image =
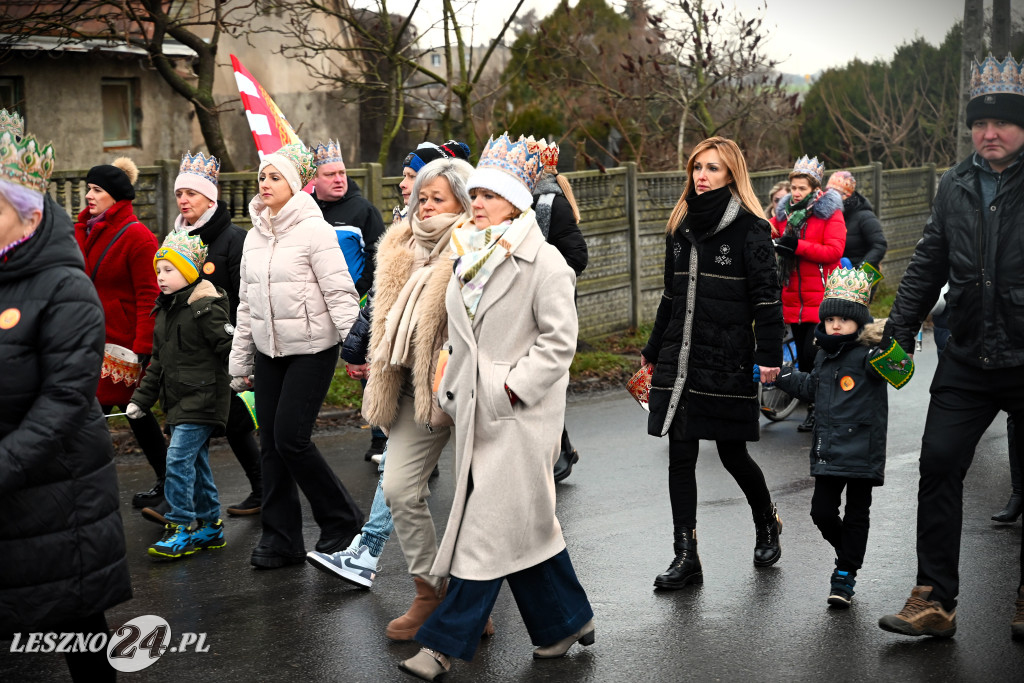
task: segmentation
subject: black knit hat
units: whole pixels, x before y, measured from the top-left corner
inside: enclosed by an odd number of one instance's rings
[[[135,191],[127,173],[116,165],[99,165],[91,168],[86,177],[86,183],[97,185],[108,193],[116,201],[127,199],[131,200],[135,198]]]
[[[970,128],[977,119],[991,119],[1005,121],[1024,127],[1024,96],[1011,93],[991,93],[978,96],[969,101],[966,108],[966,124]]]
[[[829,317],[843,317],[856,322],[860,328],[873,320],[873,319],[867,306],[846,299],[836,298],[825,298],[820,305],[819,310],[819,318],[822,323]]]

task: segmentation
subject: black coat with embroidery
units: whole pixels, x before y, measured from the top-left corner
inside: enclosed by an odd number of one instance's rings
[[[744,210],[734,198],[706,225],[696,225],[692,214],[688,214],[679,228],[666,237],[665,288],[653,329],[642,355],[655,364],[650,395],[649,433],[660,437],[668,433],[673,421],[684,420],[671,433],[689,439],[736,440],[752,441],[759,439],[759,412],[752,366],[780,367],[782,359],[783,318],[777,272],[769,222]],[[696,269],[691,273],[691,252],[695,253]]]

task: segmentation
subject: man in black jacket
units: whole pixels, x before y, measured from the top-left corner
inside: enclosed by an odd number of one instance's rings
[[[1024,420],[1024,91],[1019,84],[1020,66],[1009,57],[1002,64],[989,57],[983,65],[973,65],[972,96],[965,112],[976,152],[942,177],[932,208],[932,212],[899,288],[888,322],[884,344],[892,337],[905,349],[913,349],[914,336],[948,280],[947,304],[952,335],[935,371],[921,452],[917,528],[918,582],[902,611],[881,618],[878,625],[885,630],[908,635],[952,636],[956,629],[955,607],[959,588],[958,568],[963,508],[963,482],[982,434],[1001,410],[1008,411],[1018,425]],[[1017,615],[1010,624],[1013,638],[1024,638],[1024,580],[1018,588]]]

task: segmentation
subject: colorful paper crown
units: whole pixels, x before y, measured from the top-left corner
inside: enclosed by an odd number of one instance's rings
[[[872,281],[872,276],[860,269],[837,268],[829,275],[824,294],[824,299],[841,299],[865,306],[869,306]]]
[[[40,193],[44,193],[54,167],[54,151],[51,144],[41,147],[33,136],[18,137],[11,131],[0,132],[0,179],[10,181]]]
[[[990,54],[982,63],[973,61],[971,69],[970,99],[990,94],[1005,94],[1024,95],[1024,74],[1022,70],[1024,63],[1017,63],[1010,54],[1001,63]]]
[[[201,151],[194,156],[187,152],[182,157],[179,169],[179,174],[192,174],[197,175],[210,182],[215,186],[218,184],[220,161],[214,156],[206,157]]]
[[[322,143],[317,144],[314,153],[314,163],[316,167],[329,163],[344,163],[339,143],[333,140],[329,140],[326,144]]]
[[[548,174],[557,175],[558,171],[557,168],[559,157],[559,147],[553,142],[540,152],[541,163],[543,167],[543,171]]]
[[[198,278],[207,255],[207,247],[198,236],[190,236],[186,230],[172,232],[168,234],[163,243],[154,255],[154,269],[158,260],[168,260],[178,269],[190,284]]]
[[[849,171],[836,171],[830,177],[826,187],[839,189],[845,196],[852,195],[856,188],[856,179]]]
[[[816,180],[820,186],[825,170],[824,163],[817,160],[817,157],[809,158],[806,154],[796,161],[794,168],[792,173],[810,176]]]
[[[532,190],[542,170],[541,152],[549,146],[543,138],[538,142],[531,136],[527,138],[520,137],[514,144],[506,132],[496,139],[492,137],[484,148],[477,166],[478,170],[492,168],[512,175],[525,185],[528,191]]]
[[[5,109],[0,109],[0,133],[5,132],[10,132],[19,137],[24,136],[24,119],[16,112],[9,112]]]
[[[312,181],[316,173],[316,168],[314,164],[314,154],[308,150],[300,143],[293,143],[281,147],[273,153],[283,157],[293,164],[299,176],[303,187]]]

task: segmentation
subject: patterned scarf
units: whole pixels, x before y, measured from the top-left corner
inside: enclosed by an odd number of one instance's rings
[[[820,189],[809,192],[801,201],[793,203],[792,195],[783,210],[787,219],[784,234],[794,234],[802,238],[808,216],[811,212],[815,202],[822,193]],[[788,286],[791,275],[798,263],[798,257],[794,254],[787,253],[778,255],[779,275],[780,281],[783,287]]]
[[[536,222],[534,212],[531,208],[514,220],[480,230],[471,225],[453,230],[451,240],[452,258],[456,260],[454,271],[459,281],[464,302],[470,320],[474,319],[485,285],[501,262],[513,253],[526,237],[532,224]]]

